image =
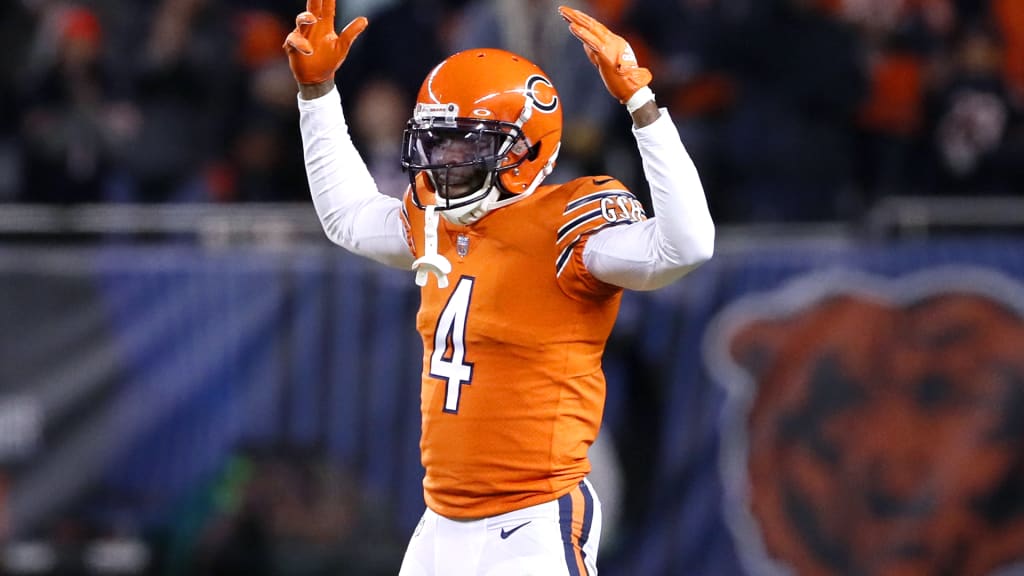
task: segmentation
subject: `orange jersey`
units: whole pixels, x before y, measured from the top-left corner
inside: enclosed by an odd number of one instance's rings
[[[433,277],[422,290],[416,325],[424,344],[421,401],[422,425],[421,447],[426,505],[438,513],[451,518],[481,518],[549,501],[570,492],[590,472],[587,450],[596,438],[603,414],[605,382],[601,366],[603,351],[618,311],[622,289],[592,278],[582,263],[582,248],[590,234],[605,227],[632,223],[646,218],[640,203],[617,180],[606,178],[582,178],[562,185],[541,187],[530,197],[493,211],[470,227],[457,226],[440,217],[437,251],[452,263],[448,286],[441,290]],[[425,215],[406,194],[403,216],[414,256],[423,256]]]

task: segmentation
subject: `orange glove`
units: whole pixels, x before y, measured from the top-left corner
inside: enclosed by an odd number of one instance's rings
[[[340,35],[335,33],[334,27],[336,0],[307,0],[307,10],[296,16],[296,27],[287,37],[283,46],[289,59],[289,64],[296,80],[301,84],[316,84],[332,79],[335,73],[347,56],[354,40],[368,26],[368,20],[364,17],[356,17],[343,29]]]
[[[609,92],[622,103],[626,104],[630,99],[651,82],[652,76],[647,68],[639,67],[633,50],[623,38],[615,34],[598,21],[583,12],[561,5],[558,9],[561,16],[568,22],[571,33],[581,41],[591,62],[596,66]]]

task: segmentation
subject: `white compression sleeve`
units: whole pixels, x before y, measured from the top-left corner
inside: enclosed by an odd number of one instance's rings
[[[340,102],[340,96],[336,88],[327,94],[312,100],[298,99],[306,172],[314,206],[324,230],[330,240],[352,252],[391,266],[409,269],[414,259],[405,240],[405,234],[401,218],[401,201],[379,193],[377,186],[351,139]]]
[[[644,172],[650,186],[655,216],[641,223],[609,228],[594,234],[584,247],[583,262],[593,276],[607,283],[635,290],[652,290],[668,285],[712,257],[714,246],[715,230],[696,168],[681,141],[676,128],[666,110],[662,109],[660,118],[651,125],[633,129],[642,160]]]

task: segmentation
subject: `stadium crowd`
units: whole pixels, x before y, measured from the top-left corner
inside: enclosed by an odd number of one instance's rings
[[[594,0],[578,3],[624,34],[654,73],[657,101],[669,108],[704,179],[713,215],[720,222],[856,220],[879,198],[888,195],[1009,195],[1024,190],[1024,0]],[[296,116],[295,88],[281,44],[301,3],[264,0],[161,0],[149,3],[108,0],[11,0],[0,5],[0,201],[21,203],[306,201],[307,195]],[[400,194],[405,180],[398,163],[399,142],[419,82],[434,64],[458,49],[491,44],[521,53],[544,67],[569,105],[558,180],[582,173],[613,173],[642,194],[644,187],[626,116],[604,90],[556,13],[554,0],[366,0],[339,3],[339,20],[364,13],[372,22],[338,78],[359,146],[385,192]]]

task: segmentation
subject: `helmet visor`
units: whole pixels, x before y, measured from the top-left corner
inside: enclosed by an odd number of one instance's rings
[[[487,178],[494,173],[511,147],[520,138],[519,128],[512,124],[474,119],[459,118],[446,121],[410,121],[403,137],[402,166],[414,172],[425,171],[436,194],[448,202],[469,197],[491,183],[494,178]]]

